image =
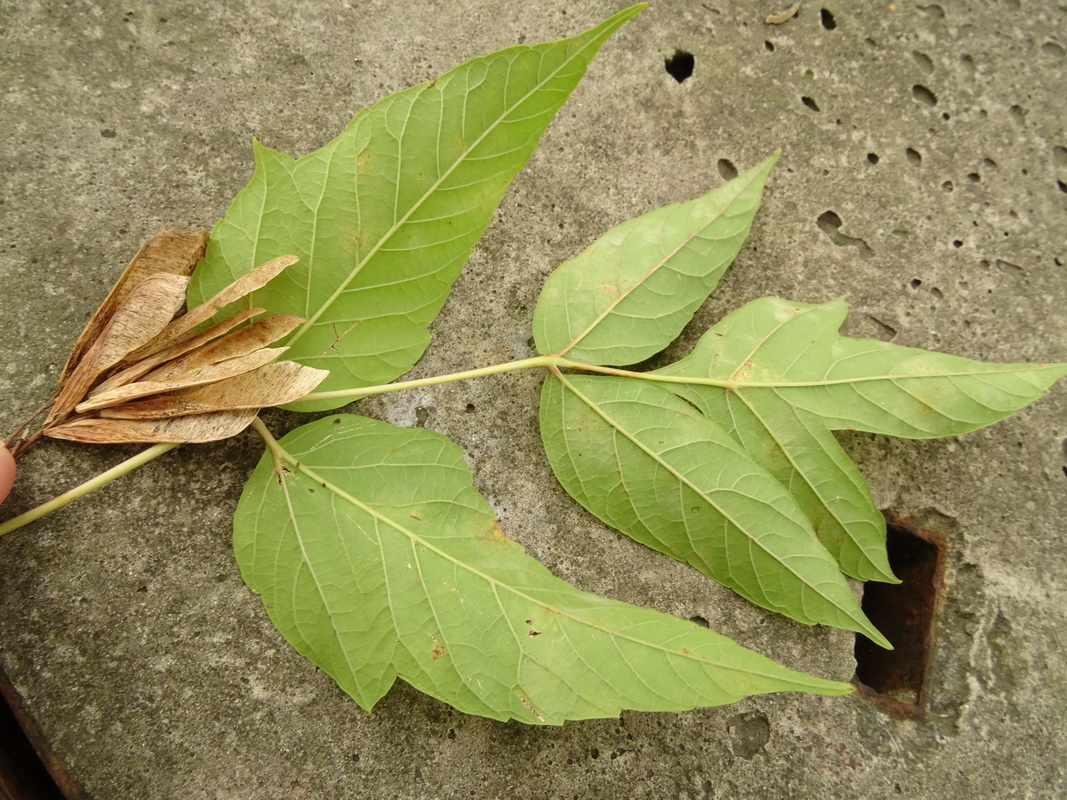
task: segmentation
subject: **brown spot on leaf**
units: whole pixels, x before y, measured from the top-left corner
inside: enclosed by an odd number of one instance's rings
[[[500,525],[499,522],[494,520],[493,525],[487,530],[480,534],[479,538],[491,543],[506,541],[507,537]]]
[[[437,638],[437,637],[432,634],[427,634],[434,644],[435,645],[431,652],[432,658],[435,660],[439,659],[444,656],[445,650],[443,646]]]
[[[526,697],[520,694],[519,699],[527,710],[542,723],[546,722],[543,717],[531,704]]]

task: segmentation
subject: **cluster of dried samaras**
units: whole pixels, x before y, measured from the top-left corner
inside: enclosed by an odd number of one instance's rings
[[[61,376],[59,387],[40,432],[14,446],[17,453],[39,436],[94,443],[169,442],[207,442],[232,436],[249,426],[261,408],[291,402],[313,390],[329,373],[288,361],[275,361],[287,348],[267,346],[286,336],[305,320],[285,313],[252,321],[266,310],[248,307],[206,328],[202,327],[225,307],[239,304],[298,259],[283,255],[253,270],[199,306],[176,318],[184,304],[191,273],[206,250],[207,232],[166,231],[145,242],[77,340]]]

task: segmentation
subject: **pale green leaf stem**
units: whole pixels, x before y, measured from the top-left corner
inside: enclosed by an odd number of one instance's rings
[[[14,517],[0,524],[0,535],[6,534],[49,514],[129,473],[133,470],[177,447],[180,443],[173,442],[155,444],[134,456],[99,474],[79,485],[28,511]]]

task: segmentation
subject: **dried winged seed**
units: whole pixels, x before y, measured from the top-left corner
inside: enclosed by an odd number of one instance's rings
[[[208,240],[208,232],[203,230],[196,232],[180,230],[172,230],[156,234],[144,242],[80,335],[73,348],[60,378],[60,383],[65,382],[85,353],[95,341],[118,308],[127,298],[134,288],[153,274],[166,273],[188,277],[204,254]]]
[[[328,371],[311,368],[289,361],[265,365],[257,370],[205,386],[180,390],[153,397],[140,402],[125,404],[101,410],[100,416],[110,419],[158,419],[244,408],[257,409],[295,401],[314,389],[328,375]]]
[[[235,281],[211,298],[172,322],[153,340],[130,355],[131,360],[142,358],[172,344],[180,339],[187,333],[214,316],[219,309],[236,301],[264,286],[286,268],[296,263],[299,259],[290,255],[283,255],[261,265]]]
[[[245,429],[257,415],[259,409],[239,409],[227,411],[157,420],[121,420],[94,418],[72,420],[48,429],[43,433],[49,437],[87,443],[105,444],[178,442],[193,443],[207,442],[231,437]]]
[[[138,381],[92,397],[77,406],[76,411],[82,413],[117,405],[135,399],[165,392],[205,385],[226,379],[258,369],[272,361],[288,348],[263,348],[247,355],[214,364],[208,364],[194,371],[185,373],[168,380],[156,381],[148,380]]]
[[[222,321],[197,334],[192,335],[157,353],[136,363],[113,375],[93,389],[90,396],[109,391],[137,380],[147,373],[172,359],[176,359],[197,348],[227,333],[234,328],[266,310],[261,308],[254,308],[237,314]]]
[[[286,314],[267,317],[191,352],[179,359],[172,361],[145,375],[144,379],[150,381],[171,381],[215,363],[247,355],[281,339],[305,321],[302,317]]]
[[[154,337],[165,328],[183,302],[189,278],[165,273],[157,273],[146,278],[132,290],[62,384],[47,421],[63,417],[84,396],[97,378],[108,369],[117,364],[129,353]]]

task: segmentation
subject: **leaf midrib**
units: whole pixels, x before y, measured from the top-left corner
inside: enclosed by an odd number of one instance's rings
[[[977,378],[988,375],[997,375],[1046,370],[1061,370],[1067,368],[1067,363],[1049,363],[1045,364],[1026,364],[1010,366],[1003,369],[960,372],[886,374],[814,381],[753,381],[721,379],[664,372],[637,373],[613,372],[624,377],[638,377],[654,382],[717,387],[740,392],[749,389],[772,389],[785,390],[797,388],[815,388],[881,381],[918,380],[930,380],[946,378]],[[586,366],[574,364],[577,369]],[[596,369],[592,371],[608,371]]]
[[[732,206],[737,200],[752,184],[757,179],[754,175],[717,213],[689,235],[672,251],[655,264],[631,286],[621,293],[580,333],[555,355],[563,356],[580,345],[581,341],[591,334],[606,318],[614,313],[616,308],[630,297],[632,293],[645,285],[646,281],[663,268],[680,252],[712,224],[720,219]]]
[[[775,443],[793,469],[794,473],[798,475],[811,492],[819,499],[821,507],[826,510],[871,567],[881,572],[860,542],[857,541],[850,527],[841,518],[840,513],[837,509],[826,503],[810,477],[795,460],[794,453],[768,425],[758,403],[754,403],[744,392],[732,392],[738,401],[746,406],[763,429]],[[776,392],[775,394],[795,411],[800,410],[786,399]],[[792,490],[785,486],[788,493],[793,494]]]
[[[771,551],[758,539],[752,536],[750,532],[716,504],[707,494],[673,468],[656,453],[639,441],[604,412],[599,406],[570,383],[562,373],[554,373],[557,378],[588,407],[613,429],[622,435],[654,461],[713,508],[738,530],[742,532],[745,538],[767,555],[768,557],[794,576],[801,584],[809,588],[829,604],[863,627],[863,623],[801,575],[787,562]]]
[[[295,331],[288,343],[292,346],[304,335],[347,289],[367,264],[420,207],[438,190],[441,185],[468,157],[506,118],[592,46],[597,47],[598,38],[594,37],[579,48],[516,102],[506,108],[490,126],[467,147],[411,207],[408,211],[383,234],[364,258],[359,261],[349,275],[335,290],[313,315]],[[410,111],[423,93],[433,88],[447,76],[443,76],[435,83],[427,82],[418,87],[421,91],[409,108],[404,129],[410,116]],[[398,157],[398,170],[401,161]],[[513,64],[509,64],[509,73]],[[348,130],[342,136],[349,135]]]
[[[576,624],[598,630],[612,637],[626,640],[643,647],[658,650],[671,657],[688,659],[741,675],[754,675],[782,683],[787,679],[781,675],[745,668],[740,668],[712,660],[707,656],[685,653],[602,626],[581,618],[565,609],[550,605],[477,569],[453,556],[411,530],[354,497],[335,484],[327,480],[283,448],[279,441],[276,452],[295,470],[325,489],[332,492],[379,523],[395,530],[412,542],[422,546],[466,572],[484,581],[493,587],[494,592],[501,589],[546,610],[571,620]],[[301,545],[309,570],[312,563]],[[321,587],[316,579],[316,589],[322,597]],[[521,640],[516,642],[520,650],[524,650]],[[345,651],[346,662],[351,670],[351,664]],[[331,618],[331,626],[336,634],[336,629]],[[794,679],[798,685],[805,685],[798,680]]]

